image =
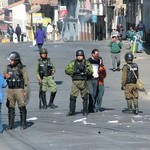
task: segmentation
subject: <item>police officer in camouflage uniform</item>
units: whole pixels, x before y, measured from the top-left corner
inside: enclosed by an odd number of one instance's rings
[[[8,114],[9,126],[5,129],[8,129],[9,130],[14,128],[15,111],[15,107],[16,101],[17,101],[19,109],[20,109],[21,128],[22,129],[26,129],[26,117],[27,113],[25,101],[25,96],[27,95],[27,91],[28,83],[29,82],[27,70],[25,65],[22,64],[21,59],[19,53],[15,52],[11,52],[8,57],[8,59],[10,63],[5,69],[4,72],[4,76],[7,81],[8,86],[7,97],[7,101],[6,105],[8,108]]]
[[[136,79],[134,74],[133,71],[134,71],[137,77],[139,77],[138,66],[136,63],[133,63],[133,59],[134,57],[132,53],[126,53],[125,56],[125,61],[128,63],[124,65],[122,71],[122,90],[124,90],[125,98],[127,102],[128,112],[128,113],[132,113],[132,103],[133,101],[134,109],[135,109],[134,112],[136,114],[138,114],[138,99],[139,95],[138,94],[138,90],[136,84],[137,79]]]
[[[57,89],[56,84],[54,80],[54,76],[53,76],[55,72],[55,68],[53,64],[50,59],[50,58],[47,57],[48,51],[47,53],[47,49],[43,48],[39,51],[40,57],[37,61],[36,66],[36,76],[38,80],[39,85],[41,86],[41,90],[42,100],[44,107],[44,109],[47,109],[47,107],[46,94],[47,88],[50,88],[51,93],[49,102],[48,107],[53,108],[51,109],[55,109],[57,106],[53,103],[55,98],[56,92],[57,94]]]
[[[67,116],[70,116],[75,115],[76,100],[79,93],[79,91],[83,100],[83,115],[86,116],[88,115],[88,86],[87,84],[88,80],[88,76],[92,76],[93,72],[93,70],[92,66],[90,62],[86,60],[85,59],[84,51],[80,49],[76,51],[76,59],[71,61],[66,67],[65,69],[65,73],[70,76],[72,77],[72,84],[70,96],[70,104],[69,106],[70,110],[67,114]]]

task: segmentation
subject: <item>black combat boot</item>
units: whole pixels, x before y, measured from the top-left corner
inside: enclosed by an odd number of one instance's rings
[[[42,92],[40,87],[39,92],[39,109],[42,109]]]
[[[131,114],[132,112],[132,100],[127,100],[128,113]]]
[[[86,95],[82,98],[83,100],[83,116],[88,116],[88,96]]]
[[[59,106],[54,105],[54,102],[53,104],[56,94],[56,92],[52,93],[51,94],[48,107],[52,108],[53,109],[57,108]]]
[[[9,107],[8,110],[8,117],[9,125],[6,129],[6,130],[10,130],[14,128],[14,124],[15,114],[15,108],[13,108]]]
[[[23,129],[21,130],[26,129],[26,117],[27,111],[25,106],[19,108],[20,110],[20,115],[21,125],[20,129]]]
[[[69,107],[70,111],[65,115],[67,116],[71,116],[75,115],[76,101],[76,97],[74,96],[70,96],[70,102]]]
[[[46,94],[46,91],[42,91],[42,97],[43,109],[47,109]]]
[[[134,112],[137,116],[138,114],[138,110],[139,112],[138,105],[138,99],[135,99],[133,100],[135,112]]]

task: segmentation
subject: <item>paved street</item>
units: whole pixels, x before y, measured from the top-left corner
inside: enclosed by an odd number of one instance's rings
[[[20,53],[23,62],[27,67],[29,75],[31,92],[30,101],[27,106],[28,113],[27,114],[27,120],[28,128],[25,130],[20,130],[19,124],[20,118],[18,109],[16,105],[15,129],[11,131],[4,131],[4,133],[0,134],[0,150],[103,150],[107,149],[112,150],[150,150],[150,97],[144,93],[140,92],[139,103],[139,107],[140,111],[139,115],[129,114],[122,113],[122,110],[126,108],[126,102],[124,99],[124,94],[121,90],[121,72],[113,72],[110,70],[112,66],[111,63],[111,59],[109,51],[110,49],[107,45],[109,41],[81,42],[57,42],[51,43],[47,41],[43,47],[48,48],[48,55],[56,66],[56,70],[55,79],[57,84],[58,90],[55,101],[55,104],[59,106],[57,109],[38,110],[38,106],[39,102],[38,93],[39,88],[35,76],[35,69],[36,61],[39,57],[39,53],[37,51],[37,47],[32,47],[32,42],[13,44],[15,43],[1,44],[0,42],[0,72],[3,72],[4,67],[8,64],[7,55],[12,51],[16,51]],[[85,119],[81,113],[82,107],[82,101],[79,95],[77,100],[76,115],[71,117],[65,117],[69,109],[69,98],[71,83],[71,78],[64,73],[64,68],[71,60],[75,58],[75,53],[78,48],[83,48],[87,59],[91,56],[91,51],[95,48],[100,49],[100,54],[103,58],[107,71],[107,77],[105,81],[105,92],[102,105],[104,109],[101,112],[89,114]],[[136,57],[135,61],[139,66],[140,76],[149,94],[150,88],[150,82],[149,78],[150,70],[149,63],[150,65],[150,56],[144,52],[142,53],[136,53],[135,56]],[[3,123],[6,128],[8,123],[7,114],[7,109],[5,105],[6,99],[3,105]],[[124,54],[129,51],[127,42],[125,40],[121,56],[122,60],[121,65],[122,67],[124,63]],[[48,91],[47,96],[47,102],[50,95]],[[5,100],[6,98],[6,89],[5,91]]]

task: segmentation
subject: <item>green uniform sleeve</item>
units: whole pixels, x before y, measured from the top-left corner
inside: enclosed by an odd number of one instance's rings
[[[74,67],[74,60],[73,60],[66,66],[65,70],[65,73],[68,75],[72,76],[73,75]]]
[[[92,75],[93,73],[93,68],[91,64],[87,59],[86,61],[86,74],[88,75]]]
[[[123,84],[120,86],[124,87],[126,83],[127,73],[127,67],[128,66],[124,65],[122,71],[122,80],[121,84]]]
[[[40,79],[39,68],[39,61],[37,59],[36,66],[36,78],[39,79]]]
[[[52,61],[50,61],[50,63],[52,66],[52,70],[56,71],[56,69]]]

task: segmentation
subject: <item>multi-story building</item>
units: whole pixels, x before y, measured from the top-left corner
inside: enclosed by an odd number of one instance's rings
[[[7,6],[8,4],[8,0],[1,0],[0,3],[0,9],[1,9]]]
[[[32,5],[36,6],[36,5],[40,5],[42,7],[36,7],[39,9],[37,10],[32,10],[29,12],[33,13],[37,11],[41,13],[45,16],[51,18],[54,24],[57,25],[57,20],[59,20],[63,21],[63,32],[62,36],[67,40],[95,40],[97,39],[97,35],[96,35],[99,31],[101,26],[103,30],[103,35],[108,36],[108,38],[110,33],[112,29],[112,28],[116,27],[118,23],[122,23],[124,27],[125,31],[123,32],[125,33],[127,28],[128,30],[129,26],[131,26],[135,27],[139,21],[140,20],[142,20],[146,27],[146,32],[149,33],[150,31],[150,24],[148,20],[149,20],[150,1],[148,0],[71,0],[73,1],[65,0],[28,0]],[[15,2],[20,0],[1,0],[0,3],[0,8],[4,7],[4,6]]]

